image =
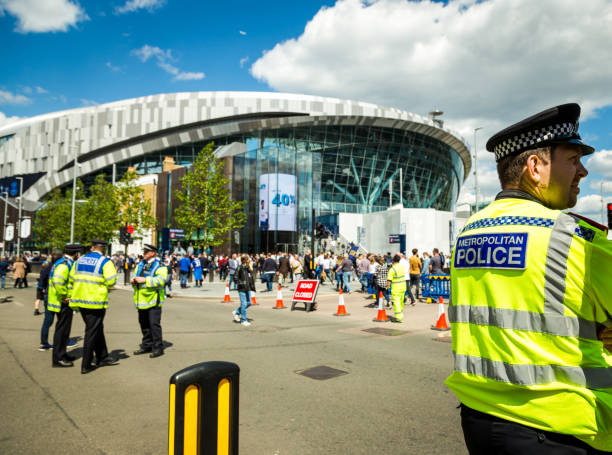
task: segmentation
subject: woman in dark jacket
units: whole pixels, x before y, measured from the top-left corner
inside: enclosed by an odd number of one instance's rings
[[[247,326],[251,325],[247,318],[247,309],[251,304],[250,293],[255,291],[253,273],[249,266],[250,261],[248,255],[243,255],[241,258],[241,263],[235,274],[235,279],[240,299],[240,307],[233,311],[234,322],[240,322],[243,326]]]

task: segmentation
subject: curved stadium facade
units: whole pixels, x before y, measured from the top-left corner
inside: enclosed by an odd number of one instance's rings
[[[15,195],[15,177],[24,177],[24,199],[41,202],[55,188],[70,185],[73,179],[75,150],[79,155],[79,175],[86,183],[99,173],[105,173],[110,180],[114,164],[118,179],[130,166],[140,174],[162,174],[164,160],[172,158],[177,165],[188,167],[203,146],[214,140],[218,157],[226,159],[228,175],[232,177],[231,192],[236,199],[245,199],[248,221],[238,241],[252,251],[270,242],[298,245],[312,232],[312,212],[321,219],[337,213],[369,213],[382,211],[400,202],[407,208],[431,208],[452,213],[461,186],[470,171],[470,153],[460,137],[429,119],[401,110],[348,100],[291,94],[236,92],[195,92],[156,95],[47,114],[23,120],[0,128],[0,189]],[[163,227],[172,227],[172,215],[159,217]],[[168,208],[173,197],[168,194]]]

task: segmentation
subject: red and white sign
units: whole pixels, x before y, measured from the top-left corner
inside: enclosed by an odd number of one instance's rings
[[[293,301],[306,303],[309,302],[314,302],[318,290],[319,282],[318,280],[300,280],[297,284],[296,288],[293,295]]]

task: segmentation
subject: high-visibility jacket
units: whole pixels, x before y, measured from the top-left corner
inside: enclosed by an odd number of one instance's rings
[[[166,266],[161,264],[159,260],[156,259],[150,262],[144,260],[139,263],[136,272],[136,276],[145,277],[145,284],[136,284],[133,286],[134,290],[134,303],[138,309],[146,309],[151,308],[157,305],[161,306],[165,299],[165,287],[168,274],[168,270]]]
[[[108,289],[116,284],[117,278],[117,271],[112,261],[106,257],[99,253],[94,251],[79,258],[73,265],[70,272],[70,283],[72,286],[72,296],[70,302],[70,307],[75,307],[91,309],[104,309],[108,307]]]
[[[401,265],[394,263],[392,267],[388,270],[387,275],[387,281],[391,281],[391,294],[402,294],[406,292],[406,273],[405,268]]]
[[[69,276],[70,270],[73,264],[73,259],[68,256],[64,256],[56,261],[53,265],[50,273],[49,282],[48,293],[47,310],[54,312],[60,312],[62,304],[62,300],[70,298],[71,288],[69,285]]]
[[[452,303],[449,307],[455,370],[445,382],[466,406],[491,415],[538,429],[575,436],[599,450],[612,450],[612,355],[597,338],[598,328],[612,325],[612,242],[607,240],[605,230],[578,217],[547,208],[540,203],[515,196],[511,198],[499,199],[470,218],[457,239],[452,258],[451,281]]]

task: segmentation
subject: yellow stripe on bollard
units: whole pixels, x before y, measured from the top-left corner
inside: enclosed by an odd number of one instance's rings
[[[230,383],[228,379],[224,379],[219,382],[218,389],[218,417],[217,428],[218,432],[217,439],[217,455],[229,455],[230,407]]]
[[[174,455],[175,441],[174,442],[175,422],[175,415],[176,393],[176,384],[170,384],[169,409],[170,409],[169,416],[169,432],[168,445],[169,443],[168,454],[170,455]]]
[[[199,455],[199,437],[200,433],[199,429],[200,423],[200,388],[196,385],[191,385],[186,388],[185,395],[184,418],[184,450],[183,455]]]

